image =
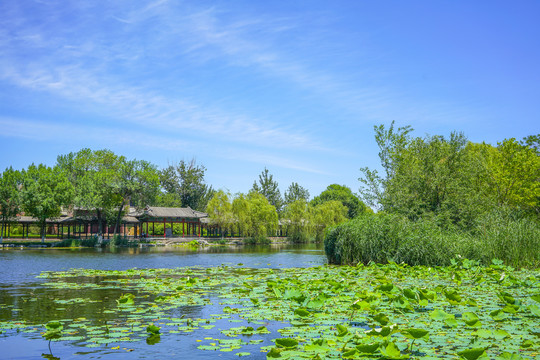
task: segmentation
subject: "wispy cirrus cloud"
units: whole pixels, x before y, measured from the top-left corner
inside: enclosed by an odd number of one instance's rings
[[[255,144],[259,146],[317,149],[322,149],[305,132],[265,119],[239,113],[232,113],[212,104],[198,104],[196,100],[179,97],[161,92],[140,83],[136,86],[125,82],[126,78],[107,71],[110,63],[116,64],[121,58],[137,72],[138,58],[145,54],[141,44],[108,43],[92,36],[81,37],[79,45],[72,45],[74,39],[68,36],[63,29],[52,38],[42,24],[24,23],[19,16],[19,22],[10,24],[16,36],[1,36],[1,48],[9,48],[7,56],[1,60],[0,78],[17,86],[35,91],[45,91],[81,104],[83,108],[92,108],[96,103],[106,107],[113,117],[125,122],[133,122],[150,127],[155,126],[167,127],[173,131],[192,131],[211,136],[222,136],[232,141]],[[117,16],[127,24],[136,24],[152,18],[165,16],[167,1],[155,1],[130,13]],[[224,51],[241,56],[247,51],[246,44],[242,44],[236,30],[235,40],[228,40],[231,30],[223,30],[223,34],[203,35],[208,39],[213,37],[227,44]],[[160,30],[153,46],[173,49],[172,43],[183,31],[170,33]],[[39,55],[19,61],[25,51]],[[197,14],[179,15],[180,19],[199,18]],[[231,50],[235,45],[239,51]],[[244,26],[232,25],[237,29]],[[84,19],[89,23],[93,19]],[[196,31],[202,31],[200,25]]]
[[[169,139],[128,129],[116,129],[109,127],[75,124],[73,125],[22,119],[18,118],[0,117],[0,127],[3,129],[2,136],[6,137],[26,139],[36,142],[56,142],[71,143],[77,147],[84,146],[89,146],[89,144],[99,144],[99,146],[106,144],[133,146],[171,151],[186,151],[200,144],[184,139]]]

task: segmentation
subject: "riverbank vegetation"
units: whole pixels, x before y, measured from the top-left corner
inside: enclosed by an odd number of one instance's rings
[[[380,149],[379,155],[384,174],[365,168],[360,169],[363,173],[361,194],[364,201],[378,210],[378,214],[361,216],[328,232],[325,243],[330,263],[349,264],[392,261],[428,265],[447,265],[454,256],[459,255],[488,264],[495,257],[515,266],[537,267],[540,263],[540,152],[538,136],[529,136],[521,141],[506,139],[496,145],[470,143],[463,134],[453,133],[447,138],[440,136],[412,137],[410,127],[395,128],[393,123],[388,129],[382,125],[375,127],[375,137]]]
[[[189,207],[198,211],[206,211],[210,213],[212,224],[218,225],[222,236],[232,235],[246,237],[248,242],[259,243],[268,242],[269,237],[285,235],[291,229],[290,241],[321,241],[325,227],[344,221],[340,207],[324,202],[336,200],[347,207],[347,217],[352,218],[356,213],[369,210],[347,187],[334,184],[310,203],[309,211],[299,212],[298,205],[291,205],[297,201],[309,202],[309,191],[294,181],[287,189],[282,197],[278,184],[266,167],[248,192],[224,196],[224,191],[217,191],[204,180],[206,168],[193,160],[189,162],[183,160],[162,169],[144,160],[130,160],[109,150],[82,149],[80,151],[58,156],[56,166],[30,165],[27,169],[17,170],[9,168],[0,174],[0,218],[1,224],[0,243],[6,234],[19,236],[20,230],[14,221],[17,216],[23,214],[35,218],[35,226],[29,226],[27,237],[40,236],[43,242],[51,234],[47,234],[47,222],[59,217],[62,210],[85,209],[76,213],[82,222],[94,218],[98,225],[98,236],[103,236],[104,227],[112,228],[112,238],[118,235],[122,217],[129,208],[141,209],[146,206]],[[295,220],[288,219],[288,215],[296,216]],[[156,224],[156,230],[159,234],[160,224]],[[223,201],[230,201],[228,207]],[[278,232],[280,221],[282,231]]]

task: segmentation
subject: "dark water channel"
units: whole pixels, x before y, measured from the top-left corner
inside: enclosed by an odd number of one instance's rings
[[[164,247],[108,249],[40,249],[32,250],[6,249],[0,250],[0,322],[15,321],[42,325],[51,320],[85,318],[97,324],[118,319],[118,315],[107,313],[106,309],[111,307],[122,294],[118,289],[99,289],[82,287],[78,289],[57,289],[46,286],[47,279],[36,278],[43,271],[63,271],[71,269],[126,270],[133,269],[192,267],[239,266],[246,268],[284,268],[317,266],[327,263],[321,246],[311,245],[274,245],[260,246],[208,247],[196,250],[176,247]],[[107,346],[87,347],[76,341],[53,342],[51,346],[55,357],[62,359],[158,359],[166,358],[185,359],[233,359],[238,357],[233,354],[197,350],[200,333],[174,336],[163,336],[159,344],[149,345],[143,341],[118,345],[130,351],[116,351]],[[13,330],[0,330],[0,359],[51,359],[47,341],[41,337],[39,331],[18,331]],[[220,310],[217,299],[210,299],[213,305],[195,306],[186,306],[175,310],[171,316],[184,316],[203,319]],[[276,330],[283,324],[265,324],[272,333],[266,336],[262,345],[272,345],[270,339],[280,337]],[[245,359],[263,359],[267,356],[259,351],[260,344],[252,347],[246,346],[243,351],[252,352]],[[214,329],[205,332],[204,336],[219,336],[220,325],[231,327],[231,324],[221,324],[219,320]],[[82,298],[86,301],[77,303],[69,300]],[[58,299],[67,303],[60,305]],[[91,281],[100,282],[99,277]]]

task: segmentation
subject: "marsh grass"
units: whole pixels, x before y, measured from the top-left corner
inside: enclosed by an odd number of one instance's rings
[[[452,258],[460,256],[479,261],[483,264],[489,264],[492,259],[501,259],[508,265],[516,267],[537,267],[540,263],[540,226],[535,219],[520,216],[500,209],[479,217],[472,231],[462,231],[455,228],[442,228],[437,223],[437,219],[429,218],[412,221],[395,214],[362,215],[347,223],[331,228],[327,233],[325,239],[325,249],[329,262],[333,264],[384,263],[390,261],[412,265],[449,265]]]

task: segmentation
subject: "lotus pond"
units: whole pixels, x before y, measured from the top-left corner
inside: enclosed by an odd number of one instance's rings
[[[136,359],[143,358],[235,359],[239,357],[258,359],[270,358],[319,359],[361,358],[384,359],[429,358],[498,359],[518,360],[540,358],[540,270],[514,270],[496,261],[489,267],[480,267],[468,260],[455,259],[453,266],[444,268],[410,267],[395,264],[348,267],[326,266],[319,249],[292,250],[294,261],[285,265],[259,262],[263,259],[283,260],[279,254],[287,254],[287,248],[254,258],[243,255],[246,262],[215,264],[200,266],[173,266],[174,261],[165,260],[167,267],[146,268],[112,265],[110,269],[90,269],[92,262],[83,267],[41,272],[32,283],[3,285],[0,300],[0,356],[13,359],[52,358]]]

